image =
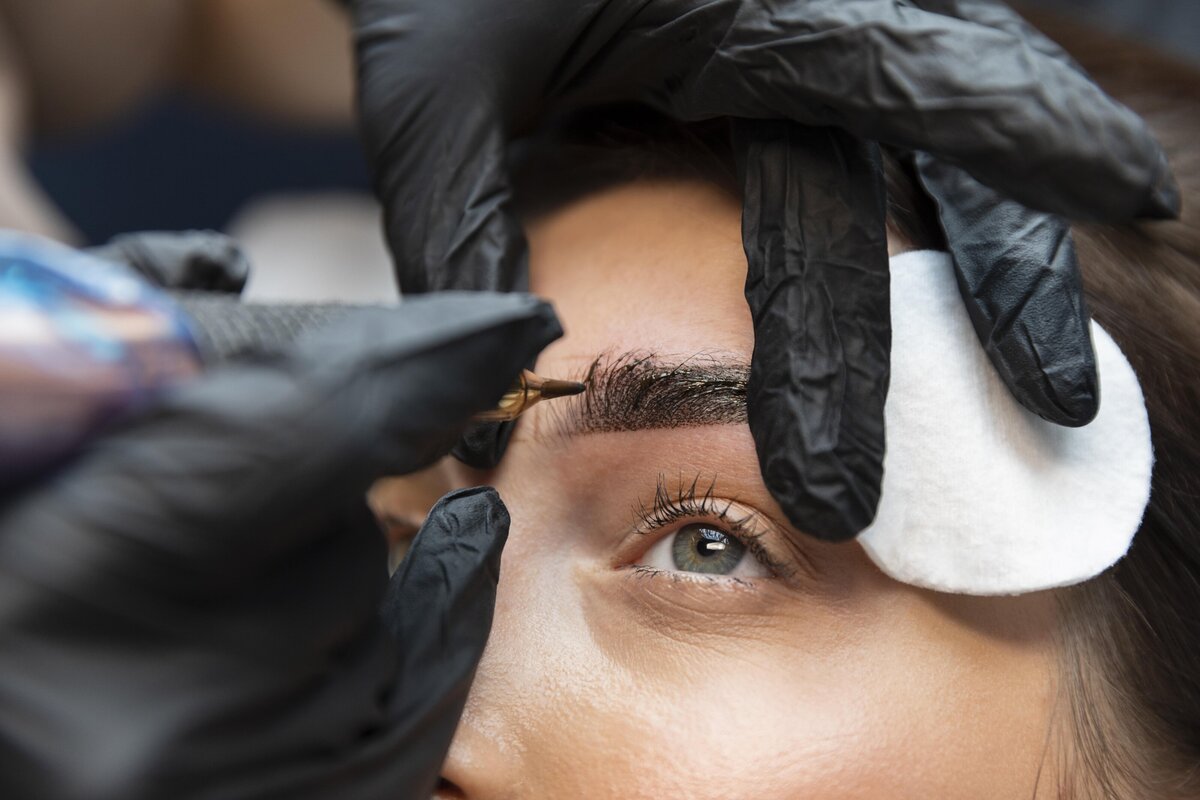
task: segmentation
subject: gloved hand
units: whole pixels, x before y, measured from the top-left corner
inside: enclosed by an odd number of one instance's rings
[[[998,191],[1031,208],[1076,218],[1112,221],[1177,214],[1178,196],[1161,150],[1137,115],[1111,100],[1054,46],[993,0],[796,0],[771,4],[735,0],[679,0],[493,3],[488,0],[430,3],[413,0],[349,0],[355,16],[363,133],[385,209],[387,233],[405,293],[444,288],[522,289],[526,284],[525,242],[510,212],[506,152],[510,139],[536,122],[542,112],[616,101],[639,101],[683,120],[728,116],[754,120],[782,118],[809,125],[837,127],[863,138],[929,154],[983,182],[968,190],[977,210]],[[841,298],[819,319],[783,322],[789,309],[773,305],[787,293],[748,291],[753,315],[782,323],[756,327],[756,356],[782,348],[804,353],[853,329],[875,332],[866,339],[840,343],[834,362],[784,358],[756,364],[754,388],[779,387],[774,396],[751,396],[751,422],[767,484],[794,524],[818,536],[846,539],[868,524],[874,513],[883,448],[881,408],[887,382],[887,338],[866,315],[887,307],[874,278]],[[1014,205],[969,227],[987,233],[979,247],[954,249],[961,273],[973,277],[966,295],[985,345],[1019,400],[1050,420],[1081,425],[1096,412],[1094,367],[1066,224]],[[772,266],[751,264],[750,284],[769,271],[791,280],[830,273],[797,259],[762,244],[760,235],[788,241],[798,230],[768,232],[744,225],[747,253],[771,260]],[[492,427],[469,438],[464,456],[477,466],[493,465],[503,449],[506,430]],[[828,190],[831,208],[852,197],[866,202],[847,213],[874,215],[880,198],[858,188]],[[807,252],[840,255],[836,225],[812,230]],[[1016,263],[1033,271],[995,291],[985,279]],[[925,185],[945,200],[965,185],[954,178],[940,195],[941,176],[922,170]],[[1037,234],[1017,259],[1011,242],[1031,229]],[[812,182],[803,206],[819,210],[822,187]],[[878,239],[865,272],[874,276],[879,257]],[[865,177],[871,170],[847,163],[844,172]],[[1061,345],[1040,336],[1049,331],[1066,337]],[[961,215],[946,225],[953,232],[965,227]],[[1056,277],[1054,292],[1042,291],[1046,276]],[[753,174],[768,175],[779,165],[765,164]],[[1067,313],[1067,325],[1045,325]]]
[[[389,587],[384,539],[367,510],[364,493],[375,477],[421,469],[447,450],[470,415],[495,403],[527,360],[561,332],[550,306],[524,295],[452,294],[406,301],[400,309],[359,311],[282,357],[221,369],[164,394],[153,407],[110,430],[50,479],[1,500],[0,532],[0,795],[25,798],[416,798],[430,795],[489,629],[500,551],[507,532],[506,510],[491,489],[462,491],[437,506]]]
[[[235,240],[211,229],[185,231],[150,231],[121,234],[112,238],[107,244],[88,249],[91,254],[107,260],[127,264],[152,283],[163,288],[220,292],[239,294],[244,288],[249,276],[250,268],[248,260]]]
[[[738,121],[734,127],[746,201],[743,230],[748,266],[746,297],[754,313],[755,345],[748,395],[749,420],[765,483],[798,527],[823,539],[849,539],[872,522],[879,499],[885,443],[883,416],[890,367],[889,281],[882,171],[876,148],[831,128],[807,128],[786,121]],[[975,181],[967,173],[922,153],[915,156],[917,176],[935,201],[958,276],[958,286],[981,343],[1018,402],[1052,422],[1080,426],[1094,418],[1099,402],[1098,380],[1079,271],[1068,223],[1061,217],[1030,210]]]

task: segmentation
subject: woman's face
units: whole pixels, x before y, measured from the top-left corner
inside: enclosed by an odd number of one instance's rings
[[[752,350],[751,320],[741,291],[745,267],[737,202],[700,183],[628,185],[596,194],[546,217],[530,229],[532,289],[555,304],[568,334],[540,357],[537,372],[554,377],[594,376],[591,397],[540,404],[523,418],[501,467],[492,473],[459,474],[460,482],[492,482],[508,505],[513,521],[501,568],[494,626],[443,774],[443,797],[500,798],[1003,798],[1053,797],[1050,775],[1035,789],[1046,749],[1055,695],[1052,599],[1046,594],[994,600],[940,595],[899,584],[880,573],[856,544],[822,544],[791,528],[762,484],[744,409],[741,384]]]

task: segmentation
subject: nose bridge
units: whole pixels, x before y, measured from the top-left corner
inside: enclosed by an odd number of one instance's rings
[[[529,615],[522,612],[516,579],[507,580],[502,564],[492,628],[486,648],[478,666],[463,714],[442,771],[443,778],[456,786],[462,794],[446,794],[445,798],[463,798],[467,800],[504,800],[520,797],[526,747],[523,738],[523,723],[521,708],[522,684],[537,677],[529,674],[529,665],[522,653],[529,654],[523,642],[528,636]]]

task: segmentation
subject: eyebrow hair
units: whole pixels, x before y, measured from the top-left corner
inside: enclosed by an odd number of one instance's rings
[[[744,424],[747,420],[746,398],[750,366],[732,358],[709,353],[699,353],[680,360],[645,352],[632,351],[619,354],[603,353],[594,360],[582,379],[588,389],[581,395],[548,405],[554,417],[552,427],[562,436],[598,433],[677,428],[721,424]]]

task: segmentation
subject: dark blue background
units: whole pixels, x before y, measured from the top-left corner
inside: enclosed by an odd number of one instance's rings
[[[133,230],[172,230],[192,228],[223,228],[233,214],[250,198],[263,193],[323,189],[370,189],[360,144],[351,131],[301,132],[275,127],[180,97],[170,97],[155,101],[111,130],[88,138],[39,142],[28,159],[36,179],[91,243],[104,242],[116,233]]]

